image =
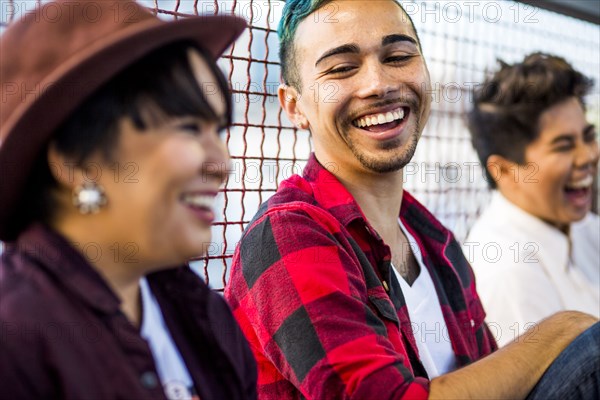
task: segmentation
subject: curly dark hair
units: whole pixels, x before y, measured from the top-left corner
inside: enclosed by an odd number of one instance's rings
[[[593,81],[577,71],[563,58],[545,53],[537,52],[525,57],[524,61],[510,65],[499,59],[500,68],[473,91],[473,107],[467,116],[473,146],[485,171],[489,185],[493,190],[497,184],[486,167],[488,157],[495,154],[517,163],[524,164],[525,147],[538,138],[540,131],[539,121],[541,114],[549,108],[571,97],[576,97],[585,109],[584,98],[593,86]]]

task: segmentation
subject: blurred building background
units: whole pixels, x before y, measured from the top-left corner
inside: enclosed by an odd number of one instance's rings
[[[595,87],[587,100],[589,121],[598,127],[600,123],[600,4],[599,0],[575,1],[442,1],[401,1],[417,27],[431,75],[434,92],[431,116],[413,160],[405,169],[405,186],[462,240],[466,237],[469,228],[489,200],[489,191],[464,123],[464,114],[469,108],[471,91],[496,64],[498,58],[510,63],[520,60],[529,52],[542,51],[562,56],[595,81]],[[221,217],[215,224],[208,256],[194,262],[193,266],[215,289],[223,288],[226,282],[233,252],[244,228],[253,216],[259,205],[275,192],[278,183],[295,173],[300,173],[311,150],[309,132],[296,130],[279,108],[276,93],[279,83],[278,40],[276,31],[284,2],[277,0],[141,0],[143,4],[165,19],[180,18],[200,14],[234,14],[245,18],[252,26],[220,61],[232,85],[235,110],[235,123],[225,136],[233,160],[233,171],[221,195]],[[34,0],[1,0],[0,32],[12,21],[41,2]],[[322,12],[335,22],[335,7],[326,7]]]

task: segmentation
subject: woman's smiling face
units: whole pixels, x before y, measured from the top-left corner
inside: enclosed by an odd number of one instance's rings
[[[101,156],[95,157],[103,172],[95,182],[104,188],[108,202],[95,217],[96,227],[104,237],[121,244],[131,243],[139,266],[149,270],[181,264],[193,257],[205,254],[211,241],[211,225],[215,218],[214,202],[229,170],[229,158],[227,149],[219,134],[228,122],[228,106],[225,100],[226,93],[220,93],[219,84],[209,64],[196,50],[190,50],[188,54],[189,65],[208,103],[217,118],[210,120],[193,115],[176,117],[162,116],[158,118],[160,122],[143,129],[138,128],[130,117],[123,117],[119,122],[119,134],[112,160],[103,162]],[[160,113],[160,110],[144,111]]]
[[[547,109],[541,116],[539,121],[540,131],[539,137],[525,148],[525,164],[516,167],[515,183],[510,199],[524,210],[564,230],[570,223],[580,220],[590,211],[592,203],[592,184],[597,171],[599,156],[599,150],[596,131],[593,125],[587,123],[582,105],[576,98],[572,97]]]

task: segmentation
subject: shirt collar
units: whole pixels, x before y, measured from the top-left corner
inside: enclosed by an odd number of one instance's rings
[[[356,220],[361,220],[368,224],[367,220],[359,206],[352,195],[340,181],[330,171],[320,164],[312,152],[303,172],[303,177],[309,184],[313,195],[317,203],[327,210],[346,227],[352,222]]]
[[[120,300],[101,276],[77,250],[61,235],[44,225],[37,223],[32,225],[21,234],[15,243],[17,249],[38,262],[49,274],[54,276],[64,287],[78,297],[86,304],[91,307],[107,314],[112,314],[118,311],[120,304]]]
[[[559,265],[568,266],[571,252],[571,246],[570,237],[554,226],[525,211],[511,202],[498,191],[493,191],[490,207],[494,212],[493,218],[499,218],[501,219],[529,237],[542,249],[544,254],[548,254],[551,261],[551,265]]]
[[[339,180],[326,168],[320,164],[312,152],[303,172],[303,178],[309,183],[311,192],[317,203],[326,209],[347,228],[354,221],[358,220],[364,223],[371,234],[379,239],[379,236],[371,226],[353,196]],[[404,190],[399,217],[415,237],[424,234],[440,243],[446,243],[449,233],[445,227],[421,204],[408,192]],[[295,186],[301,182],[294,182]]]

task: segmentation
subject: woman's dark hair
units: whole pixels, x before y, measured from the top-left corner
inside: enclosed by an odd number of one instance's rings
[[[157,126],[167,118],[174,117],[194,116],[209,121],[222,123],[222,116],[217,115],[207,100],[207,96],[221,95],[226,103],[226,123],[230,125],[232,108],[227,81],[209,54],[192,42],[184,41],[167,45],[154,51],[123,70],[83,102],[57,130],[51,140],[57,151],[74,161],[75,166],[83,168],[88,158],[98,151],[107,162],[111,162],[119,137],[119,120],[123,117],[129,117],[140,131]],[[56,211],[58,205],[53,193],[59,184],[51,173],[46,155],[47,148],[38,157],[22,196],[19,215],[13,220],[18,232],[34,221],[49,222]],[[219,87],[200,87],[189,64],[187,51],[192,48],[197,50],[208,63]],[[63,168],[60,173],[66,173]]]
[[[473,92],[473,107],[468,116],[468,126],[471,133],[472,143],[485,170],[488,182],[492,189],[496,188],[496,183],[486,166],[489,156],[496,154],[521,165],[525,162],[525,147],[538,138],[540,131],[539,121],[541,114],[551,107],[571,97],[576,97],[585,108],[584,98],[592,87],[594,82],[575,70],[564,58],[542,53],[534,53],[525,57],[522,62],[511,65],[499,60],[500,68]]]

